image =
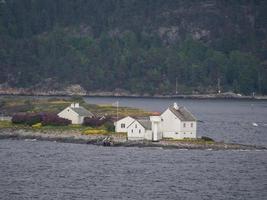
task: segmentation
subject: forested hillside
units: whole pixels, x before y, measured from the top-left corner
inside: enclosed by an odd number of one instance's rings
[[[267,1],[263,0],[246,1],[238,0],[203,0],[199,1],[177,0],[0,0],[0,84],[3,86],[46,89],[61,89],[73,84],[78,84],[88,91],[111,91],[118,90],[141,94],[171,94],[175,92],[175,84],[177,79],[179,93],[207,93],[216,92],[219,80],[222,91],[233,91],[238,93],[249,94],[253,92],[267,95]]]

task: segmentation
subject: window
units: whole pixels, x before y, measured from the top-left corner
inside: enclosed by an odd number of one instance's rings
[[[69,108],[67,111],[69,112]]]
[[[191,128],[193,128],[193,123],[191,123]]]
[[[135,128],[137,128],[137,124],[135,124]]]
[[[133,134],[133,129],[131,131]]]
[[[141,130],[139,128],[139,133],[141,133]]]
[[[186,123],[183,123],[183,127],[186,127]]]
[[[125,123],[121,124],[121,128],[125,128],[125,124],[123,124]]]

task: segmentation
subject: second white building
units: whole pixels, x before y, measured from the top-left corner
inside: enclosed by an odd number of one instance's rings
[[[145,119],[135,119],[129,116],[122,119],[114,123],[116,132],[127,132],[128,140],[148,140],[157,141],[163,138],[176,139],[193,138],[197,138],[197,120],[192,113],[187,110],[184,106],[178,106],[175,102],[173,105],[168,107],[160,116],[151,116]]]

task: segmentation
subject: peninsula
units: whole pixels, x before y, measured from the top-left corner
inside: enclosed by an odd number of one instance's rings
[[[168,138],[155,142],[146,140],[132,141],[128,140],[126,133],[114,131],[113,123],[106,123],[99,126],[88,126],[79,124],[75,125],[74,124],[55,126],[57,125],[44,125],[40,123],[32,124],[33,125],[13,123],[4,117],[1,118],[0,125],[0,139],[13,139],[36,140],[40,140],[62,142],[71,143],[88,144],[118,147],[116,146],[131,147],[159,147],[169,149],[200,149],[223,150],[264,150],[267,148],[258,146],[217,142],[207,137],[184,139],[168,139]],[[0,101],[0,111],[6,115],[10,115],[20,112],[28,113],[53,112],[57,113],[72,102],[74,99],[42,99],[8,98],[2,98]],[[117,116],[116,117],[117,112],[116,107],[109,105],[94,105],[86,103],[82,99],[76,98],[75,101],[80,101],[80,104],[99,116],[103,115],[108,116],[112,119],[116,120]],[[118,112],[118,116],[122,117],[130,115],[135,117],[142,116],[148,116],[156,113],[147,112],[139,109],[122,107]]]

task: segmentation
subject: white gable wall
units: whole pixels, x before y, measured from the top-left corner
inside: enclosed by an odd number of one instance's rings
[[[115,132],[127,132],[127,128],[135,119],[129,116],[126,117],[121,119],[114,123],[115,128]]]
[[[65,108],[64,110],[59,113],[58,114],[59,117],[71,120],[72,124],[82,124],[83,122],[84,117],[81,117],[69,107]]]
[[[186,122],[182,122],[181,125],[181,131],[180,131],[183,136],[183,138],[196,138],[196,130],[197,126],[196,128],[197,125],[195,121],[184,121]]]
[[[161,125],[160,127],[164,138],[182,139],[185,138],[196,138],[196,125],[197,127],[196,121],[182,121],[174,114],[168,108],[166,111],[162,113],[161,117],[162,117]],[[191,126],[191,122],[193,126],[192,128]],[[185,126],[184,128],[184,124],[185,122]]]
[[[145,129],[136,119],[128,128],[127,134],[128,138],[128,140],[142,140],[146,139],[148,140],[152,140],[152,131],[150,130],[145,130]]]
[[[181,123],[180,119],[173,114],[168,108],[166,111],[161,114],[162,120],[160,124],[161,124],[160,128],[162,132],[164,138],[169,138],[180,139],[181,136],[179,135]]]

